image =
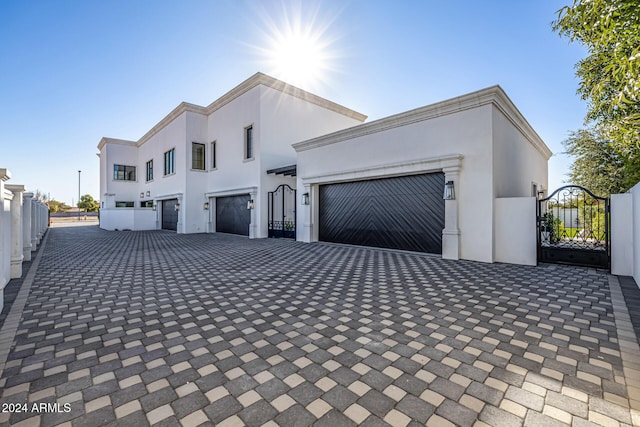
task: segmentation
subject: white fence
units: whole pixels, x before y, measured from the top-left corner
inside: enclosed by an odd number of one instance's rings
[[[17,185],[5,184],[12,176],[7,169],[0,169],[0,312],[4,306],[4,288],[11,279],[22,277],[22,262],[31,260],[31,253],[35,251],[49,225],[48,207],[41,201],[35,198],[33,193],[25,192],[24,185]]]
[[[636,282],[640,285],[640,183],[639,183],[626,193],[611,196],[611,267],[612,273],[618,275],[633,276]]]

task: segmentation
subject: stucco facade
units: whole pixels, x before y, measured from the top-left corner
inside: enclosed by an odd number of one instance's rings
[[[444,226],[442,234],[442,255],[446,258],[475,260],[489,262],[495,262],[496,229],[501,224],[495,224],[495,200],[501,198],[534,197],[536,191],[547,189],[547,161],[552,154],[499,86],[486,89],[313,139],[294,144],[297,154],[299,193],[310,193],[310,204],[298,206],[298,224],[303,225],[297,238],[308,242],[319,241],[319,227],[318,192],[321,186],[335,183],[444,172],[445,182],[454,182],[455,199],[445,201]]]
[[[100,153],[101,208],[100,219],[101,227],[108,230],[123,229],[162,229],[162,202],[176,199],[179,206],[176,230],[180,233],[216,232],[216,198],[247,194],[254,201],[248,233],[250,237],[267,237],[267,193],[283,183],[295,186],[295,178],[265,173],[271,169],[295,164],[295,153],[292,143],[362,123],[366,116],[262,74],[258,73],[206,107],[182,103],[138,141],[127,141],[103,138],[98,146]],[[114,165],[134,166],[136,176],[134,180],[114,180]],[[198,169],[193,167],[192,143],[204,144],[204,168]],[[175,169],[171,174],[164,170],[164,155],[174,149]],[[246,132],[249,127],[252,132],[252,153],[246,153]],[[146,167],[148,161],[153,161],[153,179],[147,179]],[[150,202],[145,205],[154,207],[141,207],[140,202]]]
[[[172,215],[170,207],[176,209],[177,233],[220,232],[222,202],[242,195],[251,209],[247,217],[249,238],[267,237],[268,193],[283,183],[296,189],[295,208],[297,239],[306,242],[322,240],[344,242],[327,238],[326,216],[338,218],[331,227],[340,227],[341,217],[361,214],[357,203],[350,207],[351,211],[328,210],[330,193],[338,184],[364,182],[373,186],[403,185],[401,180],[393,183],[381,179],[420,176],[431,189],[420,196],[424,206],[436,205],[430,218],[420,219],[409,211],[421,211],[420,203],[386,212],[382,208],[371,216],[380,223],[398,216],[409,225],[390,225],[380,236],[411,234],[411,221],[435,221],[435,228],[423,231],[437,241],[436,252],[447,258],[490,262],[529,259],[529,251],[511,258],[513,242],[506,246],[504,229],[535,228],[535,214],[512,219],[498,210],[531,205],[536,193],[547,189],[547,162],[552,153],[500,87],[496,86],[364,124],[365,116],[269,77],[258,73],[207,107],[182,103],[137,142],[103,138],[99,144],[101,164],[101,227],[107,229],[161,229]],[[135,166],[136,178],[128,180],[115,179],[114,165]],[[195,168],[193,143],[205,145],[205,164],[203,168]],[[297,177],[272,174],[267,171],[289,165],[297,165]],[[173,149],[175,158],[175,171],[167,174],[162,159]],[[452,183],[455,197],[441,201],[444,182]],[[145,166],[151,160],[154,165],[153,179],[146,179]],[[251,154],[247,153],[247,128],[252,134]],[[229,214],[233,217],[247,216],[246,207]],[[506,218],[514,223],[500,224],[496,220]],[[394,243],[383,243],[378,246],[394,247]]]

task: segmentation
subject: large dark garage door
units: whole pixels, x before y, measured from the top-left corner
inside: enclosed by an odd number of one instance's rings
[[[320,187],[319,208],[320,212],[319,239],[323,241],[436,253],[442,253],[442,234],[445,210],[443,197],[444,173],[426,174],[325,185]]]
[[[247,208],[247,204],[250,200],[249,194],[236,196],[222,197],[216,198],[216,231],[220,232],[236,234],[248,236],[251,219],[251,211]]]
[[[173,230],[177,230],[178,215],[178,211],[175,210],[175,206],[177,205],[178,201],[177,199],[171,199],[167,200],[162,200],[162,229]]]

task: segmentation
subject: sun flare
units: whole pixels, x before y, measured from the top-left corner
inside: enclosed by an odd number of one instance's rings
[[[283,6],[282,12],[276,15],[271,11],[263,11],[261,18],[263,26],[260,30],[260,38],[264,44],[257,48],[266,72],[286,82],[302,88],[311,89],[320,85],[328,79],[328,74],[335,69],[335,60],[337,56],[333,45],[336,39],[329,38],[328,30],[331,26],[331,21],[320,22],[318,9],[304,9],[300,3],[288,9]],[[306,7],[311,3],[303,3]]]

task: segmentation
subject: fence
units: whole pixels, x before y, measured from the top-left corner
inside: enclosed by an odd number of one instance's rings
[[[10,171],[0,168],[0,312],[4,305],[4,288],[11,279],[22,277],[22,262],[31,260],[31,254],[40,243],[49,225],[49,211],[47,206],[32,193],[26,192],[23,185],[5,184],[11,177]]]

